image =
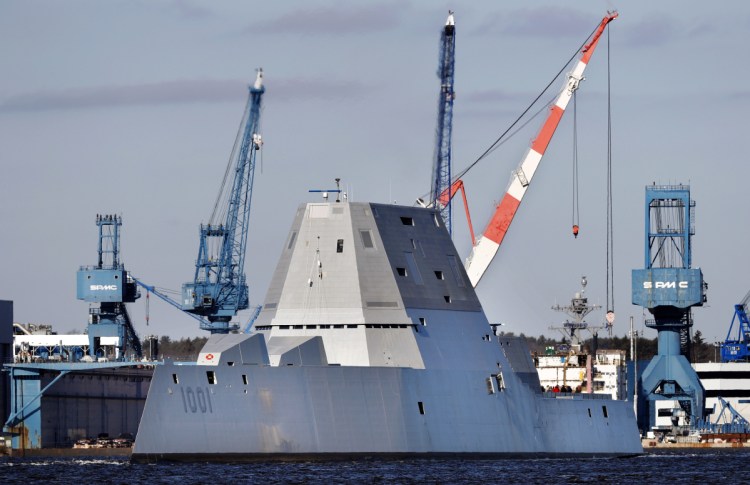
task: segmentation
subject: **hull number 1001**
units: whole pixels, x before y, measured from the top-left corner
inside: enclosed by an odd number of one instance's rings
[[[192,387],[188,386],[180,387],[183,406],[185,413],[195,413],[200,412],[204,414],[209,413],[213,413],[211,396],[208,388],[199,387],[194,391]]]

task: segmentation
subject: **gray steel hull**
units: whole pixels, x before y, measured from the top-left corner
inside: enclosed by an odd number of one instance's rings
[[[329,458],[374,455],[390,456],[443,454],[530,455],[625,455],[642,453],[631,403],[624,401],[585,399],[580,394],[567,399],[546,397],[522,386],[490,395],[482,385],[484,375],[480,372],[373,367],[236,366],[217,369],[217,385],[207,384],[206,367],[166,364],[156,369],[133,453],[133,460],[206,458],[217,461],[257,459]],[[174,384],[173,373],[178,376],[179,384]]]

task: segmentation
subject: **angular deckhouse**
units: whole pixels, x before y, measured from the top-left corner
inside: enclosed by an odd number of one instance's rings
[[[524,341],[494,335],[449,235],[436,210],[345,201],[301,205],[286,240],[262,309],[251,334],[212,335],[194,365],[166,363],[155,371],[133,451],[133,460],[199,459],[228,460],[366,455],[509,454],[629,455],[643,452],[631,404],[591,394],[544,394]]]

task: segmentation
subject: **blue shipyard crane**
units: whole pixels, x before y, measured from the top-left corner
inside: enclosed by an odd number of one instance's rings
[[[122,216],[112,215],[96,215],[96,223],[99,229],[98,248],[98,261],[95,266],[82,266],[77,273],[77,298],[91,303],[89,310],[89,323],[87,329],[89,341],[89,356],[94,357],[112,357],[118,360],[126,359],[126,354],[131,353],[138,358],[142,357],[141,344],[126,310],[125,303],[131,303],[140,297],[135,281],[125,269],[119,258],[120,250],[120,228],[122,224]],[[111,356],[104,351],[104,342],[116,337],[117,355]]]
[[[451,198],[445,196],[450,190],[452,182],[451,177],[451,145],[453,106],[455,97],[454,86],[455,46],[455,25],[453,12],[450,11],[441,35],[440,44],[440,56],[437,74],[441,81],[438,105],[438,120],[437,125],[435,155],[433,167],[433,176],[430,199],[430,205],[438,209],[448,230],[452,235],[451,213],[452,207]]]
[[[748,316],[750,301],[750,293],[749,291],[740,303],[734,305],[734,313],[726,339],[721,345],[721,358],[722,362],[750,361],[750,321]],[[732,336],[735,320],[737,323],[735,337]]]
[[[248,308],[248,290],[244,268],[256,157],[262,143],[259,132],[261,101],[265,89],[263,85],[263,72],[259,68],[255,82],[250,88],[247,103],[218,197],[208,224],[201,224],[199,250],[193,281],[183,284],[182,291],[182,310],[207,318],[208,323],[202,323],[200,328],[215,333],[226,333],[238,329],[238,325],[229,323],[237,312]]]
[[[643,372],[639,386],[639,410],[638,415],[640,428],[647,431],[656,426],[657,416],[662,416],[663,404],[671,406],[676,402],[679,407],[668,408],[674,417],[684,415],[690,418],[690,425],[704,418],[705,391],[696,373],[688,361],[690,343],[689,334],[692,324],[691,307],[702,306],[706,299],[706,288],[701,269],[692,267],[691,238],[694,233],[694,202],[690,197],[690,187],[685,185],[671,186],[646,186],[645,215],[645,268],[632,270],[632,303],[647,308],[654,318],[645,322],[647,327],[656,329],[658,333],[658,352]]]

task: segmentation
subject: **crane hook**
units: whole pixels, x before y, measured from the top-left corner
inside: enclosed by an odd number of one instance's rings
[[[575,238],[577,238],[579,231],[579,226],[576,224],[574,224],[572,228],[572,232]]]

